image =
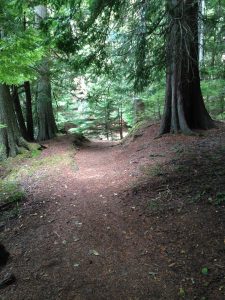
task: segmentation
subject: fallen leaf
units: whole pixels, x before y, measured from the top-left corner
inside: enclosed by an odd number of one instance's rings
[[[78,237],[74,236],[73,239],[74,242],[76,242],[80,240]]]
[[[168,266],[171,267],[172,267],[176,265],[176,263],[172,263]]]
[[[73,267],[74,266],[76,268],[80,266],[80,264],[78,263],[74,263]]]
[[[148,274],[152,276],[154,279],[155,281],[156,279],[156,277],[157,273],[155,272],[151,272],[151,270]]]
[[[185,290],[181,287],[179,290],[178,296],[179,295],[181,297],[185,297]]]
[[[92,255],[99,256],[100,254],[95,250],[89,250],[89,254]]]

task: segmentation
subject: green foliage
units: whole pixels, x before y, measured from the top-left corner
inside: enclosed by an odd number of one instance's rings
[[[215,204],[218,205],[224,205],[225,203],[225,193],[224,192],[220,192],[216,194]]]
[[[221,78],[222,79],[217,79],[211,80],[213,79],[203,80],[202,83],[202,90],[206,105],[213,117],[219,120],[224,120],[225,114],[225,79]]]
[[[209,270],[208,269],[207,267],[203,267],[201,271],[202,275],[208,275]]]
[[[162,117],[165,94],[165,81],[164,77],[166,62],[165,52],[167,24],[166,7],[164,1],[155,0],[150,2],[146,1],[88,0],[52,0],[48,1],[2,0],[0,6],[0,23],[4,31],[4,36],[0,41],[1,60],[0,69],[0,81],[9,84],[20,84],[26,80],[33,80],[38,76],[37,67],[39,61],[47,54],[52,62],[51,69],[51,75],[54,99],[53,104],[58,126],[62,130],[66,124],[75,125],[70,130],[87,134],[110,136],[117,134],[121,124],[121,113],[123,125],[130,127],[135,123],[133,103],[134,98],[139,98],[145,103],[145,111],[142,116],[143,120],[158,120]],[[223,120],[225,116],[224,90],[225,82],[224,64],[221,57],[225,52],[225,45],[223,39],[225,30],[224,19],[224,1],[207,1],[206,12],[204,19],[204,62],[201,67],[202,88],[207,107],[214,118]],[[47,32],[41,33],[35,29],[33,7],[42,3],[49,6],[49,17],[43,24]],[[82,91],[77,81],[81,77],[85,83],[85,87]],[[23,16],[25,12],[27,20],[27,27],[24,32]],[[24,97],[22,97],[22,108],[24,109]]]
[[[184,298],[186,294],[184,288],[181,287],[179,290],[178,296],[181,298]]]
[[[8,84],[18,84],[28,80],[34,79],[37,75],[35,67],[38,62],[42,57],[44,53],[44,49],[41,45],[41,41],[40,37],[36,31],[32,29],[28,29],[25,33],[19,34],[14,34],[6,37],[0,40],[1,61],[0,68],[0,82]]]

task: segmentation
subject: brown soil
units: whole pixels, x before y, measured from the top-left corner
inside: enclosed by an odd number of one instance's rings
[[[18,282],[0,291],[0,299],[14,300],[80,299],[84,300],[105,299],[169,299],[208,299],[212,300],[225,299],[225,205],[225,127],[221,124],[218,129],[212,130],[199,137],[171,136],[155,139],[158,129],[158,124],[142,129],[134,140],[121,145],[99,141],[94,141],[83,146],[76,153],[72,148],[72,138],[68,136],[60,137],[47,143],[48,147],[37,160],[43,161],[56,155],[62,158],[55,164],[42,164],[30,174],[20,175],[20,182],[27,192],[27,199],[21,206],[21,212],[19,218],[8,221],[1,235],[4,244],[11,255],[11,260],[1,273],[14,272]],[[23,164],[32,165],[32,159]]]

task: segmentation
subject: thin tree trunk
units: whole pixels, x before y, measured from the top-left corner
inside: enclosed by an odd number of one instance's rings
[[[26,98],[26,116],[27,130],[27,134],[28,140],[33,141],[34,139],[34,131],[33,120],[32,103],[32,99],[31,92],[30,83],[31,82],[27,81],[25,82],[24,83],[24,87]]]
[[[27,132],[27,136],[29,141],[33,141],[34,139],[34,129],[33,120],[32,103],[32,99],[30,82],[29,81],[25,81],[24,83],[24,87],[26,99],[26,116]],[[23,22],[24,31],[26,31],[27,26],[26,13],[24,13]]]
[[[24,139],[27,139],[27,129],[25,123],[23,114],[20,101],[18,92],[18,88],[15,86],[13,86],[12,89],[12,97],[14,105],[14,107],[18,123],[20,130],[21,133]]]
[[[122,106],[121,104],[121,109],[118,110],[119,116],[119,126],[120,138],[122,141],[123,137],[123,115]]]
[[[208,113],[205,107],[201,91],[200,84],[198,61],[198,0],[191,0],[183,1],[175,0],[171,2],[168,0],[168,9],[171,27],[168,39],[168,47],[167,51],[168,61],[164,115],[161,123],[160,134],[169,133],[167,132],[176,133],[181,132],[187,134],[193,134],[192,129],[208,129],[214,127],[214,123]]]
[[[203,64],[204,60],[204,24],[203,19],[205,12],[205,0],[199,0],[199,15],[198,24],[199,42],[199,65]]]

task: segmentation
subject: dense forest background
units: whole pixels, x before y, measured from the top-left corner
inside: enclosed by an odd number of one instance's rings
[[[166,92],[166,72],[168,72],[168,56],[173,56],[176,65],[185,65],[186,69],[194,70],[192,62],[199,67],[202,91],[206,107],[213,119],[223,120],[225,112],[225,25],[224,20],[225,2],[220,0],[200,1],[177,1],[175,7],[171,9],[169,1],[115,1],[90,0],[84,1],[31,1],[14,0],[0,2],[1,49],[0,82],[1,115],[0,120],[1,159],[15,155],[21,146],[30,148],[26,141],[50,139],[55,136],[58,130],[62,132],[77,132],[102,138],[113,139],[123,138],[125,132],[141,120],[158,120],[162,119]],[[192,80],[190,71],[187,77],[183,73],[183,82]],[[198,49],[198,59],[193,48],[190,43],[194,43]],[[179,49],[171,48],[168,52],[169,44],[175,43]],[[196,21],[197,31],[190,24]],[[180,36],[176,41],[172,41],[173,35]],[[172,127],[171,132],[179,131],[179,124],[177,129]],[[188,59],[178,59],[184,56]],[[172,52],[177,52],[176,57]],[[194,88],[189,85],[189,90]],[[182,93],[186,93],[184,87]]]

